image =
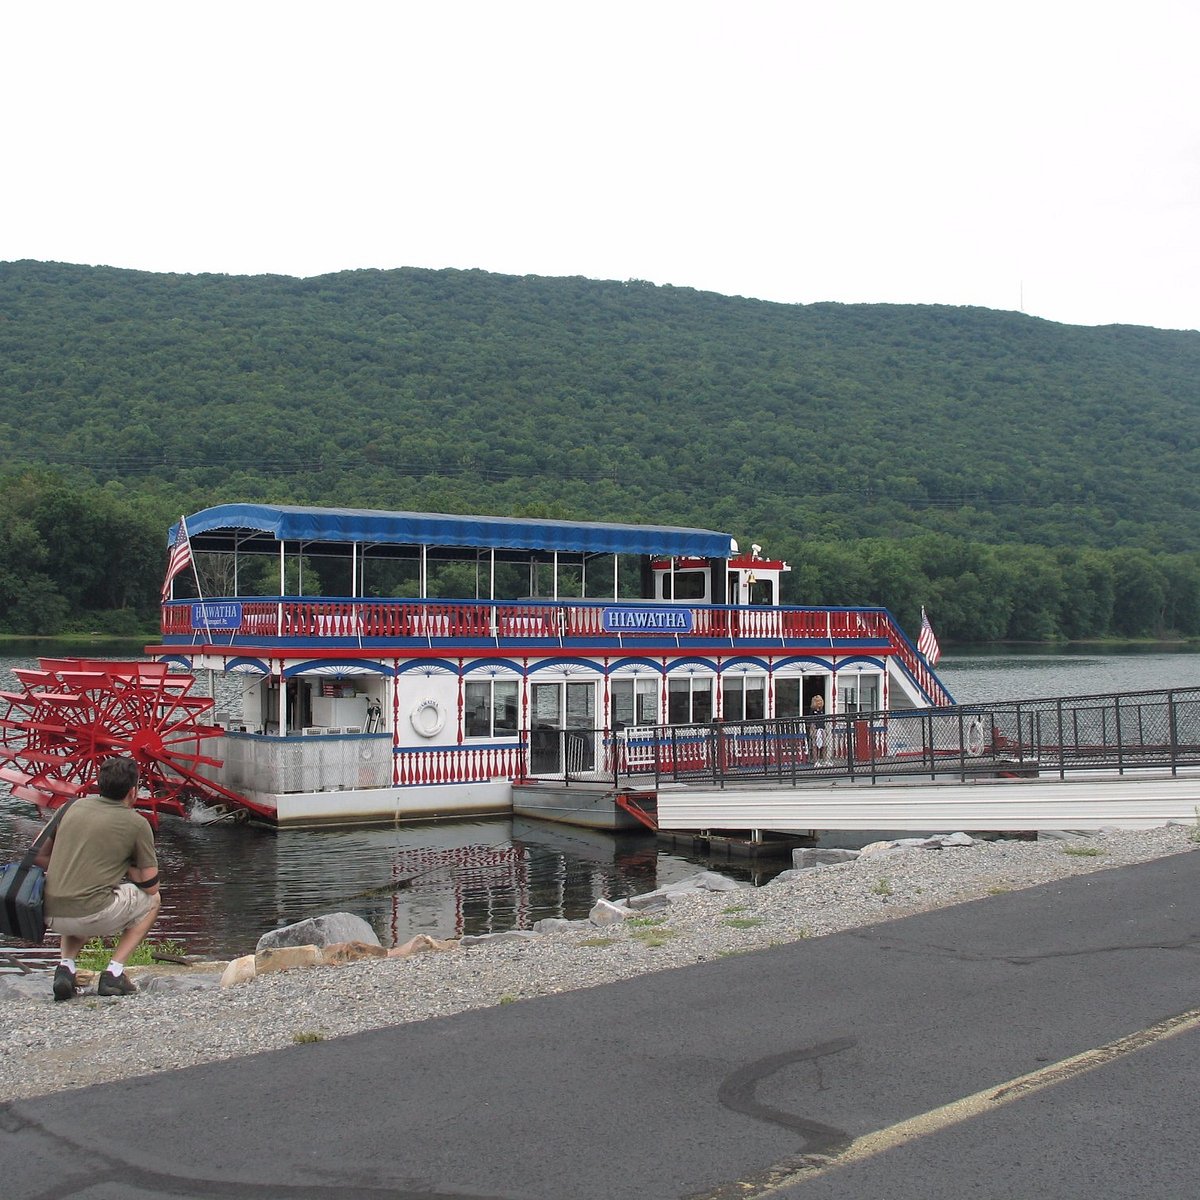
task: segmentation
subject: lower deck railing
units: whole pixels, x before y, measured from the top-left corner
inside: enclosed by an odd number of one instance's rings
[[[1157,691],[835,715],[818,718],[681,726],[652,726],[624,729],[612,737],[608,757],[616,776],[653,776],[654,780],[723,783],[756,779],[795,783],[808,779],[841,776],[885,777],[912,776],[1004,777],[1034,774],[1063,776],[1082,771],[1168,770],[1200,766],[1200,688]]]
[[[634,781],[647,787],[667,782],[726,784],[757,780],[788,784],[823,778],[957,777],[961,779],[1033,775],[1061,777],[1081,771],[1170,771],[1200,766],[1200,692],[1198,688],[797,718],[693,725],[633,726],[618,730],[535,727],[503,742],[421,747],[393,747],[391,734],[279,737],[229,732],[216,754],[225,759],[220,781],[236,790],[290,792],[540,778],[573,781]]]

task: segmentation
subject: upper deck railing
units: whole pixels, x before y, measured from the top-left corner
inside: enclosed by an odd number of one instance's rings
[[[678,608],[691,614],[691,630],[677,635],[684,639],[753,639],[888,640],[893,626],[887,610],[866,608],[826,608],[659,604],[642,601],[507,601],[499,602],[390,599],[284,598],[222,599],[206,601],[212,611],[225,607],[238,615],[234,628],[224,623],[206,629],[204,621],[193,620],[194,601],[175,601],[162,605],[162,634],[169,636],[207,637],[224,640],[251,637],[333,639],[382,638],[392,639],[577,638],[619,640],[647,636],[636,631],[610,632],[602,625],[605,608],[641,606]]]
[[[208,600],[204,609],[222,617],[216,625],[195,618],[195,601],[172,601],[162,606],[161,628],[164,636],[221,644],[259,640],[330,641],[340,645],[375,644],[382,640],[415,646],[462,640],[550,644],[567,642],[628,647],[666,641],[676,645],[719,642],[761,644],[799,642],[837,644],[875,642],[897,658],[925,696],[935,704],[950,703],[950,696],[885,608],[698,605],[634,600],[602,601],[474,601],[281,597]],[[611,631],[603,625],[606,607],[674,609],[691,615],[687,632]]]

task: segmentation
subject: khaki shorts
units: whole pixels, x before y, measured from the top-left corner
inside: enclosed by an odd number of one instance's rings
[[[47,919],[47,929],[60,936],[80,937],[87,939],[112,936],[120,933],[147,915],[158,902],[157,896],[147,893],[129,881],[113,889],[113,901],[98,913],[82,917],[52,917]]]

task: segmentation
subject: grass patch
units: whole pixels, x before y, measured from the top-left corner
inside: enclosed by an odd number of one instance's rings
[[[1064,853],[1071,856],[1082,857],[1096,857],[1101,856],[1104,852],[1100,847],[1087,846],[1068,845],[1064,847]]]
[[[674,930],[661,926],[657,928],[648,928],[636,929],[631,932],[631,937],[647,948],[657,948],[664,945],[677,935]]]
[[[321,1042],[325,1040],[325,1035],[317,1031],[298,1031],[293,1034],[292,1039],[293,1043],[298,1044],[309,1044]]]
[[[742,918],[732,918],[724,921],[723,924],[729,927],[741,929],[751,928],[764,924],[764,919],[756,917],[746,917]]]
[[[641,916],[631,917],[626,919],[625,924],[631,927],[649,927],[661,925],[665,923],[665,918],[661,917]]]
[[[505,1005],[515,1003],[517,1000],[517,996],[511,993],[507,993],[500,996],[498,1002],[501,1005]]]
[[[991,895],[1000,895],[1009,893],[1011,888],[1004,886],[994,886],[988,888],[986,894]]]
[[[606,947],[616,944],[617,939],[610,937],[592,937],[581,940],[579,944],[586,947]]]
[[[744,904],[736,904],[725,908],[721,911],[725,915],[730,915],[746,911],[748,906]]]
[[[119,939],[115,938],[109,939],[94,938],[86,943],[77,956],[77,966],[83,970],[102,971],[107,967]],[[126,966],[153,966],[155,953],[179,957],[185,953],[185,946],[171,939],[161,942],[142,942],[127,961]]]
[[[893,892],[893,888],[888,877],[882,875],[871,888],[871,892],[882,897],[892,896]]]

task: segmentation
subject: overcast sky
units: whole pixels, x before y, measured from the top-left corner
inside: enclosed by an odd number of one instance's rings
[[[1191,0],[1010,0],[1003,4],[956,0],[762,0],[393,1],[221,0],[123,3],[10,1],[0,13],[4,131],[0,185],[0,261],[27,258],[177,272],[317,274],[362,267],[475,267],[500,273],[643,280],[778,301],[937,303],[1022,311],[1059,322],[1200,329],[1200,7]]]

